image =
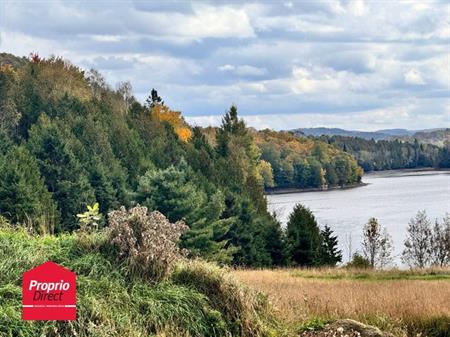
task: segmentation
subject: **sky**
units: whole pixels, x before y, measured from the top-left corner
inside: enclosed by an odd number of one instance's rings
[[[99,70],[113,89],[119,82],[130,81],[137,100],[144,101],[151,88],[156,88],[168,106],[181,112],[190,123],[198,125],[218,125],[224,112],[233,104],[237,105],[239,113],[249,125],[258,128],[286,129],[321,126],[363,130],[394,128],[420,129],[450,126],[450,4],[446,1],[419,0],[377,1],[346,0],[336,1],[197,1],[193,2],[159,1],[14,1],[0,0],[0,51],[25,56],[37,51],[41,57],[60,56],[87,70],[93,68]]]

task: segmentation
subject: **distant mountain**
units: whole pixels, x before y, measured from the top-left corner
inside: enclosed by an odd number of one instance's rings
[[[313,136],[317,137],[322,136],[338,136],[357,137],[366,139],[370,140],[371,139],[380,140],[389,138],[397,136],[409,136],[408,130],[398,129],[383,130],[371,132],[365,131],[348,130],[337,128],[331,128],[319,127],[317,128],[302,128],[291,130],[293,133],[298,135]]]
[[[398,129],[384,129],[375,131],[375,133],[379,133],[395,137],[402,136],[409,136],[413,135],[416,131],[404,129],[400,129],[396,128]]]
[[[426,143],[435,145],[443,147],[446,143],[450,145],[450,127],[445,129],[424,130],[415,132],[413,135],[405,137],[399,137],[400,140],[407,140],[405,141],[416,139],[422,143]]]
[[[319,127],[315,128],[300,128],[291,130],[294,134],[299,135],[319,137],[320,136],[337,136],[356,137],[363,138],[368,140],[372,139],[376,140],[397,139],[407,141],[411,141],[415,138],[423,142],[442,145],[444,141],[448,138],[450,134],[449,129],[438,129],[418,130],[396,129],[385,129],[374,131],[366,131],[348,130],[337,128],[332,128]]]

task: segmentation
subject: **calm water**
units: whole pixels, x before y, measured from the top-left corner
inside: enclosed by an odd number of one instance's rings
[[[344,259],[348,260],[349,252],[360,251],[362,226],[371,217],[376,217],[387,229],[393,239],[396,259],[395,263],[400,264],[399,256],[402,250],[408,222],[420,209],[425,209],[430,219],[442,218],[446,212],[450,212],[450,171],[424,171],[418,172],[392,171],[387,172],[368,174],[364,176],[363,181],[369,185],[352,189],[317,192],[309,192],[275,195],[268,195],[269,209],[276,212],[280,220],[285,224],[288,216],[296,203],[301,203],[309,207],[313,211],[320,225],[329,225],[339,237],[340,245],[344,255]]]

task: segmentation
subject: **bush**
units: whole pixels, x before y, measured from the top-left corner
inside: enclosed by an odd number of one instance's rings
[[[347,263],[346,266],[348,268],[367,269],[373,268],[372,267],[370,261],[366,258],[358,253],[354,253],[356,254],[353,254],[352,260]]]
[[[170,271],[176,261],[180,256],[180,250],[177,244],[181,236],[188,228],[182,220],[175,223],[170,223],[164,215],[157,211],[152,212],[148,214],[147,208],[139,205],[127,211],[124,207],[117,211],[113,211],[109,213],[109,236],[111,244],[118,248],[120,257],[126,262],[132,275],[141,277],[149,280],[155,282],[162,280]]]

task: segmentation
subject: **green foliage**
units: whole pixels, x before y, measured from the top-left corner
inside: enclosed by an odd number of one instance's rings
[[[223,313],[228,330],[232,336],[268,336],[273,326],[274,321],[267,298],[261,294],[255,293],[247,287],[241,285],[228,272],[213,265],[205,265],[199,261],[191,261],[179,264],[172,277],[174,283],[188,286],[195,291],[205,295],[209,300],[210,305],[219,312]]]
[[[412,141],[388,140],[368,140],[363,138],[340,136],[322,136],[320,139],[330,144],[351,154],[357,159],[358,163],[366,171],[399,169],[425,167],[450,167],[450,155],[448,143],[441,146],[419,142],[416,138]]]
[[[19,122],[21,116],[19,111],[18,111],[14,101],[14,97],[17,84],[16,78],[17,77],[12,67],[7,66],[6,68],[3,64],[0,67],[0,132],[13,136],[15,135],[17,126]]]
[[[352,260],[346,264],[347,269],[348,268],[352,268],[367,269],[372,268],[372,266],[370,260],[358,253],[354,253],[352,257]]]
[[[140,178],[136,198],[139,203],[148,207],[151,209],[160,211],[168,217],[170,221],[175,221],[185,219],[189,224],[196,221],[201,208],[206,205],[206,195],[189,179],[185,160],[178,167],[172,166],[165,169],[156,169],[147,171],[145,175]]]
[[[338,186],[343,186],[351,184],[359,183],[363,172],[352,156],[320,140],[299,137],[287,132],[276,132],[268,130],[263,130],[255,134],[257,144],[261,151],[261,156],[262,160],[270,164],[272,171],[274,183],[275,187],[284,188],[309,188],[314,187],[318,188]],[[266,187],[273,187],[268,185],[266,183]]]
[[[408,336],[416,336],[421,335],[431,337],[447,337],[450,330],[450,317],[443,315],[444,316],[439,316],[424,318],[419,317],[412,319],[406,323]]]
[[[320,260],[321,236],[319,227],[312,212],[307,208],[299,204],[297,204],[290,215],[287,225],[287,236],[290,247],[292,262],[301,266],[310,266],[317,265]]]
[[[29,133],[30,137],[27,145],[31,152],[37,160],[42,175],[49,191],[53,194],[56,201],[61,212],[61,221],[65,229],[76,229],[76,221],[75,215],[82,211],[84,205],[95,201],[93,189],[90,185],[85,171],[72,150],[68,141],[71,136],[58,126],[56,122],[51,121],[48,117],[42,116],[37,124],[32,127]]]
[[[47,189],[39,173],[37,162],[23,146],[12,146],[3,157],[0,153],[0,214],[15,222],[23,223],[36,230],[43,232],[52,232],[56,223],[58,218],[58,214],[55,203]]]
[[[325,226],[321,233],[321,244],[319,256],[319,264],[322,265],[335,266],[337,263],[342,262],[342,251],[338,249],[338,243],[337,236],[333,235],[333,232],[329,226]]]
[[[330,323],[330,320],[328,320],[320,318],[314,318],[306,321],[302,323],[298,329],[301,334],[301,332],[314,331],[318,331],[324,329],[325,326],[329,323]]]
[[[98,229],[99,228],[99,224],[98,223],[101,219],[102,216],[99,212],[99,203],[96,203],[91,206],[87,205],[87,211],[83,213],[77,214],[78,219],[79,217],[80,226],[80,230],[84,232],[94,231]]]

